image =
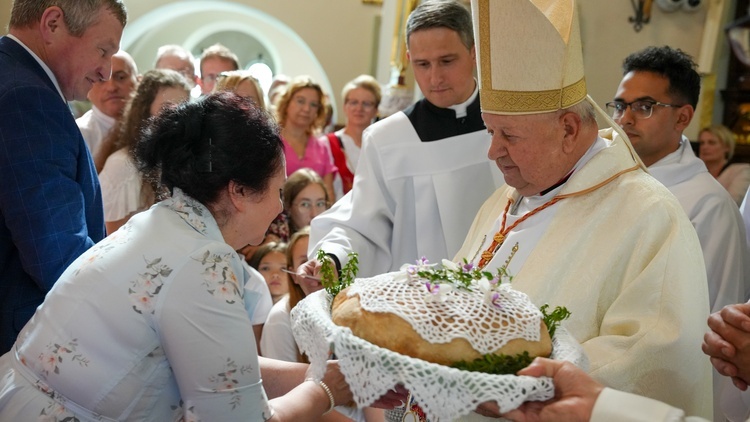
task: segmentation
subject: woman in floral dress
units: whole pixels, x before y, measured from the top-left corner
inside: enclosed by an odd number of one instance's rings
[[[270,223],[282,209],[280,196],[285,177],[283,147],[271,118],[234,94],[221,92],[161,113],[137,146],[136,158],[143,173],[159,169],[161,183],[172,192],[172,197],[131,218],[124,227],[87,251],[64,272],[30,322],[22,330],[12,350],[0,358],[0,421],[209,421],[318,420],[332,405],[348,403],[352,396],[335,362],[330,362],[322,382],[305,381],[306,365],[258,358],[250,318],[260,297],[247,285],[249,276],[236,250],[249,243],[260,244]]]

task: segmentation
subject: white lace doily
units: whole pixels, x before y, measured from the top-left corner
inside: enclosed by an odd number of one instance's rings
[[[495,299],[496,306],[486,303],[479,288],[474,284],[472,290],[454,289],[444,295],[443,300],[428,300],[433,297],[424,286],[426,280],[418,277],[409,277],[405,271],[397,271],[368,278],[357,279],[348,290],[348,298],[358,294],[360,307],[368,312],[393,314],[408,322],[421,338],[432,344],[446,344],[457,338],[465,339],[474,349],[483,355],[502,348],[510,341],[518,338],[530,341],[539,341],[541,312],[533,305],[526,294],[512,289],[507,282],[487,294],[496,294]],[[489,325],[484,321],[495,321]]]
[[[541,401],[553,398],[554,388],[551,379],[511,375],[496,375],[465,371],[409,357],[374,345],[353,335],[349,328],[335,325],[331,320],[330,309],[332,299],[324,289],[310,295],[299,303],[291,312],[293,332],[300,350],[307,355],[311,363],[311,376],[320,380],[325,372],[326,360],[334,353],[359,407],[367,406],[398,384],[405,386],[432,422],[452,421],[473,411],[481,403],[493,400],[497,402],[502,413],[516,408],[526,401]],[[585,369],[588,363],[582,346],[560,325],[553,339],[552,359],[567,360]]]

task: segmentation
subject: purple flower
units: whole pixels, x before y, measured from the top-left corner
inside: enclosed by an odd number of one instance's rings
[[[472,271],[474,267],[473,263],[467,263],[463,265],[463,271],[468,273]]]
[[[503,308],[502,304],[500,300],[501,298],[499,293],[498,292],[494,292],[491,297],[491,304],[495,307],[499,309]]]
[[[435,283],[425,282],[424,284],[427,292],[424,296],[425,300],[429,302],[444,302],[448,299],[448,295],[452,290],[452,286],[448,284],[439,284]]]
[[[425,286],[428,292],[431,294],[435,295],[435,294],[439,295],[440,291],[440,287],[439,284],[433,284],[429,282],[425,282]]]

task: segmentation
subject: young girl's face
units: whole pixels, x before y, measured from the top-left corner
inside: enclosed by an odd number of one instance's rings
[[[280,299],[284,294],[288,293],[288,283],[287,274],[282,271],[286,266],[286,257],[284,253],[273,251],[264,256],[260,261],[258,266],[258,270],[263,276],[268,285],[274,303]]]
[[[296,272],[297,268],[308,260],[307,257],[307,251],[310,237],[306,236],[301,238],[293,245],[292,252],[292,262],[293,268],[290,269]],[[305,278],[301,278],[297,276],[293,276],[294,282],[300,286],[306,296],[321,289],[322,285],[317,281]]]

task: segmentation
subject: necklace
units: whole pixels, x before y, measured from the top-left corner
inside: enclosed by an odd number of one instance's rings
[[[629,172],[639,169],[639,164],[630,168],[625,169],[615,174],[602,182],[581,191],[565,194],[557,195],[544,204],[536,208],[523,216],[510,226],[505,228],[507,214],[511,206],[516,201],[509,200],[504,210],[500,230],[493,236],[493,240],[488,248],[481,254],[481,258],[478,265],[481,270],[490,262],[505,240],[507,234],[525,220],[551,206],[563,199],[583,195],[596,190],[608,184],[622,175]]]
[[[481,258],[478,264],[480,269],[484,268],[492,259],[500,247],[504,242],[507,234],[525,220],[551,206],[567,196],[554,196],[551,200],[529,212],[520,218],[506,229],[506,222],[507,214],[511,206],[514,202],[513,200],[509,200],[504,210],[500,230],[493,236],[493,240],[488,248],[481,254]]]

